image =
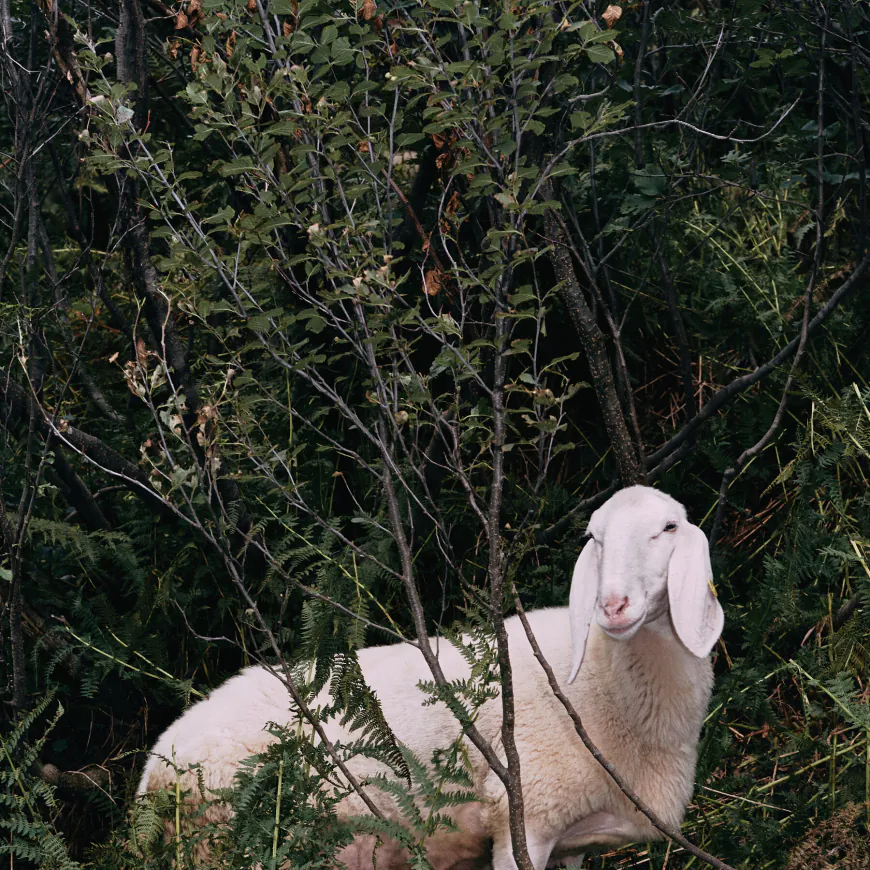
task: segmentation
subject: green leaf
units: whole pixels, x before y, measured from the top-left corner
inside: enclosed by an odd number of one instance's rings
[[[594,120],[594,116],[585,111],[580,111],[570,114],[570,120],[573,130],[586,131],[591,125]]]
[[[659,171],[651,170],[639,171],[634,174],[632,179],[635,186],[643,195],[651,197],[657,197],[661,195],[665,192],[667,184],[667,177]]]
[[[227,177],[251,171],[255,169],[255,165],[252,157],[241,157],[230,163],[224,164],[219,167],[219,171],[223,176]]]
[[[589,58],[593,63],[606,64],[611,63],[615,58],[614,52],[606,46],[594,44],[585,49]]]
[[[231,206],[227,205],[211,216],[203,219],[202,223],[211,225],[216,224],[222,224],[232,220],[235,215],[235,211]]]

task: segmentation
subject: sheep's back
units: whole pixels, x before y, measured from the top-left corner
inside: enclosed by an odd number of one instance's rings
[[[245,669],[225,682],[207,697],[192,706],[164,731],[151,751],[137,790],[139,794],[166,788],[175,788],[176,778],[180,775],[185,789],[196,785],[197,773],[185,773],[192,765],[200,765],[205,786],[210,789],[230,787],[242,760],[265,749],[275,738],[265,730],[269,722],[287,724],[296,719],[286,689],[276,677],[261,667],[254,666]]]

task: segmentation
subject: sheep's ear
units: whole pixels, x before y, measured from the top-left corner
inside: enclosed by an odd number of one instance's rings
[[[677,543],[669,562],[668,573],[668,595],[672,622],[677,635],[686,648],[697,657],[702,658],[709,654],[721,634],[724,623],[724,614],[712,587],[712,571],[707,538],[698,527],[690,524],[684,524],[677,532]]]
[[[572,683],[576,677],[583,661],[589,628],[598,596],[598,559],[595,541],[591,539],[583,549],[575,565],[570,593],[569,610],[573,652],[571,670],[568,683]]]

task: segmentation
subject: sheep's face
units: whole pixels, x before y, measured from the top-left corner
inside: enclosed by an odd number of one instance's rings
[[[647,487],[635,486],[618,492],[591,516],[588,528],[590,540],[584,547],[574,567],[569,606],[573,651],[569,683],[574,680],[582,664],[590,625],[594,620],[612,639],[630,639],[646,624],[669,612],[671,624],[679,640],[691,654],[700,657],[708,655],[723,629],[724,615],[711,585],[712,573],[707,539],[701,529],[689,523],[683,506],[665,494]]]
[[[664,493],[645,487],[632,487],[619,492],[591,516],[587,531],[593,542],[597,572],[598,594],[593,618],[611,638],[629,639],[645,624],[663,615],[668,609],[668,574],[670,561],[687,521],[684,507]]]

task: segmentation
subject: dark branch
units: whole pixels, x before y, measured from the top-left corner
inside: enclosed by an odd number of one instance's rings
[[[653,464],[660,462],[696,433],[699,428],[712,417],[729,401],[770,374],[796,351],[801,341],[800,335],[793,339],[767,362],[718,390],[700,410],[696,416],[662,446],[648,457],[648,463]],[[807,327],[807,336],[811,335],[836,309],[841,302],[857,288],[870,263],[870,252],[865,252],[851,274],[810,321]]]
[[[627,427],[620,402],[610,361],[607,355],[604,338],[586,301],[578,281],[562,231],[552,214],[548,212],[545,218],[547,238],[553,246],[552,258],[557,280],[561,285],[560,294],[581,341],[589,366],[594,388],[602,411],[605,425],[616,459],[619,476],[624,486],[643,482],[646,476]],[[554,197],[552,187],[548,185],[543,190],[544,198],[551,201]]]
[[[97,438],[62,421],[56,426],[50,414],[19,386],[4,369],[0,369],[0,424],[12,431],[22,426],[31,415],[35,416],[37,431],[44,440],[62,444],[88,460],[99,469],[116,478],[153,510],[163,515],[173,515],[160,496],[152,487],[147,477],[142,470]]]

